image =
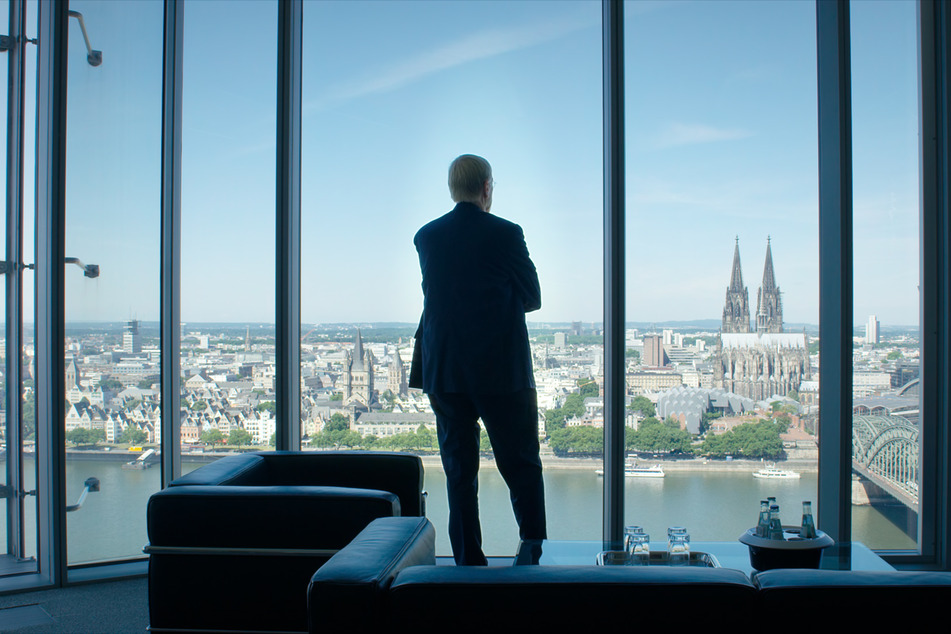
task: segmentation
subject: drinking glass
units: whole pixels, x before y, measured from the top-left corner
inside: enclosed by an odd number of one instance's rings
[[[644,533],[644,527],[632,525],[630,526],[626,526],[624,530],[624,550],[630,553],[632,550],[633,539],[635,535],[639,535]]]
[[[641,532],[631,536],[631,543],[628,549],[630,560],[632,565],[648,565],[650,562],[650,538],[648,534]]]
[[[690,539],[685,527],[670,527],[668,530],[668,558],[670,565],[685,565],[689,563],[690,546],[689,545]]]

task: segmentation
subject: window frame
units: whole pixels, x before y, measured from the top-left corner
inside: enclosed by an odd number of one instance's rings
[[[951,226],[949,208],[951,173],[948,123],[951,104],[951,7],[927,1],[918,3],[921,256],[921,407],[919,552],[884,552],[888,560],[897,566],[951,569],[951,423]],[[837,541],[851,540],[851,407],[852,238],[849,1],[816,2],[818,108],[820,289],[820,352],[824,371],[820,375],[822,431],[819,453],[818,520]],[[38,448],[38,488],[43,496],[38,515],[40,573],[0,581],[0,589],[63,585],[78,578],[66,564],[65,463],[62,399],[47,396],[63,393],[63,266],[50,266],[64,256],[65,100],[66,0],[39,3],[39,53],[38,59],[36,316]],[[300,449],[300,152],[302,0],[284,0],[274,6],[279,15],[276,153],[276,303],[278,408],[277,449]],[[619,541],[623,528],[624,348],[624,135],[623,0],[603,0],[604,158],[605,485],[603,539]],[[162,486],[181,474],[181,447],[178,417],[180,398],[180,230],[183,0],[165,0],[161,253],[162,411]],[[85,569],[83,579],[115,574],[115,564]],[[11,305],[11,284],[7,281],[7,307]]]
[[[951,389],[949,322],[951,318],[949,260],[951,253],[951,225],[949,221],[949,190],[951,175],[948,120],[951,103],[951,62],[951,12],[945,3],[918,2],[919,117],[920,275],[920,341],[921,351],[919,471],[920,475],[919,522],[919,554],[910,556],[896,553],[885,553],[887,560],[899,566],[929,566],[951,570],[951,513],[948,508],[951,501],[951,434],[951,401],[948,396]]]

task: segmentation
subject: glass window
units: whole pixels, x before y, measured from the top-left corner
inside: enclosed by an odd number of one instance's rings
[[[274,444],[275,172],[277,6],[272,2],[227,3],[202,1],[188,3],[184,25],[181,291],[182,345],[181,349],[183,473],[191,470],[190,464],[242,448],[266,449]]]
[[[0,576],[34,571],[36,567],[36,555],[35,496],[17,495],[20,491],[35,491],[35,463],[31,454],[23,455],[27,442],[32,451],[33,433],[24,439],[20,419],[12,415],[7,406],[7,398],[20,399],[20,417],[31,430],[33,423],[33,403],[29,393],[20,394],[20,387],[8,371],[8,363],[15,368],[20,357],[14,341],[7,338],[13,334],[13,328],[4,328],[4,333],[0,339],[0,367],[3,374],[3,390],[0,396],[0,442],[3,450],[0,454],[0,479],[5,491],[0,504]],[[8,64],[3,62],[0,69],[0,82],[7,88],[0,96],[0,120],[8,121],[8,93],[9,87]],[[5,213],[4,222],[0,223],[0,239],[5,250],[7,238],[13,236],[14,229],[7,226]],[[0,19],[9,20],[10,2],[0,2]],[[8,141],[7,127],[0,127],[0,147],[6,149]],[[5,293],[0,305],[6,325],[7,298]],[[6,174],[8,156],[5,150],[0,163],[0,168]],[[6,276],[15,274],[12,266],[8,265],[1,279],[6,286]],[[0,181],[4,203],[7,195],[7,178]],[[32,386],[28,376],[21,378],[21,384]],[[4,260],[13,261],[12,254]]]
[[[602,297],[601,6],[590,2],[351,2],[306,3],[305,7],[302,161],[302,434],[308,447],[353,446],[418,451],[425,455],[428,515],[437,527],[437,553],[449,554],[445,480],[437,454],[434,417],[427,399],[420,391],[407,389],[402,375],[409,370],[413,337],[422,308],[421,277],[413,239],[418,228],[454,208],[446,185],[448,164],[459,154],[474,153],[490,160],[496,184],[491,212],[521,225],[542,287],[542,309],[527,315],[539,407],[550,538],[601,538],[601,483],[595,471],[601,466],[603,416],[599,402],[603,374]],[[480,498],[485,550],[490,555],[513,555],[518,535],[506,487],[489,457],[480,470]]]
[[[67,515],[69,564],[138,556],[146,540],[145,511],[147,498],[161,487],[157,455],[161,439],[161,405],[159,401],[160,161],[163,2],[151,0],[133,3],[78,1],[70,3],[67,110],[65,346],[66,392],[66,498],[73,505],[90,477],[100,480],[100,491],[90,494],[81,508]]]
[[[422,299],[414,233],[454,206],[445,185],[447,164],[460,153],[478,153],[493,162],[495,185],[493,212],[521,225],[543,289],[543,307],[529,316],[551,539],[598,539],[602,536],[603,304],[602,6],[593,2],[306,2],[302,145],[301,429],[305,449],[364,448],[413,451],[425,456],[429,515],[439,529],[438,553],[448,555],[446,491],[429,400],[406,384]],[[760,498],[776,495],[786,524],[798,523],[801,500],[815,500],[818,476],[818,306],[815,5],[801,2],[714,2],[625,3],[627,177],[626,524],[640,524],[659,541],[670,525],[685,525],[695,540],[732,540],[755,521]],[[102,487],[68,518],[69,564],[137,557],[145,540],[145,501],[160,485],[161,408],[159,400],[160,161],[163,2],[70,2],[66,254],[66,498],[73,503],[90,477]],[[182,392],[184,473],[231,451],[274,446],[274,250],[277,6],[265,0],[237,3],[191,0],[185,22],[181,368]],[[853,536],[875,548],[915,549],[919,533],[919,258],[915,4],[891,0],[851,6],[854,210]],[[33,275],[24,273],[22,349],[0,341],[0,357],[21,356],[22,385],[3,384],[22,393],[24,491],[36,487],[33,433]],[[485,550],[491,555],[511,555],[518,537],[507,494],[486,439],[480,479]],[[1,564],[35,555],[36,501],[27,495],[21,512],[0,495]],[[27,47],[24,181],[32,184],[33,47]],[[33,217],[23,218],[23,263],[33,263]],[[24,209],[33,209],[33,188],[25,187]],[[2,400],[0,431],[12,427]],[[10,477],[9,445],[0,460]]]
[[[852,537],[874,548],[894,549],[917,548],[919,491],[919,301],[918,84],[915,4],[898,1],[868,3],[850,3],[852,61],[853,265],[854,276],[853,431]]]
[[[665,540],[668,526],[685,526],[694,540],[732,540],[756,523],[760,499],[776,496],[784,524],[799,524],[803,500],[815,501],[817,477],[818,253],[815,5],[801,2],[718,2],[625,3],[627,338],[627,463],[625,524],[642,526],[655,540]]]
[[[35,293],[33,269],[23,268],[21,274],[20,304],[21,308],[20,333],[20,350],[21,440],[22,478],[19,489],[29,493],[37,491],[35,392],[33,371],[35,367],[34,324]],[[23,77],[24,106],[22,114],[23,122],[23,185],[22,192],[20,262],[26,264],[35,263],[34,198],[35,189],[31,185],[34,181],[35,166],[34,153],[35,142],[36,46],[25,46],[23,50],[25,57],[25,69]],[[22,496],[20,511],[22,515],[22,540],[19,557],[31,559],[37,555],[37,509],[39,502],[37,494]],[[28,3],[26,9],[26,35],[31,38],[36,36],[37,17],[35,3]],[[18,449],[7,442],[8,458]],[[8,383],[6,387],[11,390],[19,389]],[[15,348],[8,348],[8,354],[15,354]],[[35,568],[35,561],[30,561],[31,568]],[[14,421],[7,419],[8,428]],[[8,530],[14,527],[7,523]]]
[[[19,548],[10,541],[18,539],[19,529],[9,530],[9,521],[16,521],[17,511],[11,507],[15,504],[11,496],[4,496],[0,501],[0,529],[3,540],[0,545],[4,550],[0,551],[0,575],[3,571],[2,567]],[[0,356],[0,364],[3,368],[3,392],[0,401],[0,429],[3,433],[2,440],[6,449],[8,424],[17,422],[8,420],[6,396],[11,387],[15,390],[19,388],[10,385],[6,370],[7,353],[6,332],[0,341],[2,345],[2,356]],[[13,467],[7,460],[5,451],[0,465],[4,471],[0,477],[4,486],[12,486],[18,478],[7,470]],[[0,95],[0,116],[4,121],[7,117],[7,92],[3,91]],[[0,3],[0,20],[7,18],[10,9],[8,0]],[[7,86],[8,73],[6,64],[0,64],[3,68],[0,72],[0,85]],[[0,226],[0,236],[5,248],[7,232],[5,220]],[[0,129],[0,142],[5,149],[7,141],[6,127]],[[0,304],[0,310],[6,313],[6,294]],[[6,200],[6,179],[2,180],[2,194]],[[6,153],[4,152],[0,165],[5,171],[6,165]]]

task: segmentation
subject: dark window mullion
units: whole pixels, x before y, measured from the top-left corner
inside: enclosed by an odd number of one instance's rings
[[[821,528],[838,542],[851,541],[851,427],[853,259],[852,242],[851,97],[849,0],[817,1],[817,69],[818,115],[820,316],[819,331],[820,359],[818,520]]]
[[[301,437],[300,422],[300,254],[301,237],[300,194],[301,124],[302,0],[281,0],[278,6],[278,38],[276,162],[276,340],[276,450],[299,450]]]
[[[951,228],[949,224],[949,184],[951,180],[948,127],[951,83],[948,30],[951,26],[951,12],[944,3],[920,2],[918,8],[920,198],[920,337],[921,361],[920,369],[919,512],[919,541],[922,561],[936,561],[944,569],[951,567],[951,510],[949,506],[951,447],[949,441],[949,398],[950,358],[949,319],[951,315],[951,286],[949,278],[949,255],[951,251]],[[895,563],[907,562],[912,558],[896,556],[888,558]]]
[[[182,108],[182,62],[184,27],[184,0],[165,0],[165,34],[163,80],[161,243],[161,353],[162,487],[181,475],[181,420],[180,416],[181,388],[180,337],[181,244]]]
[[[623,535],[624,512],[624,439],[625,357],[625,238],[624,101],[623,0],[603,0],[603,59],[604,243],[604,366],[605,387],[604,408],[604,465],[603,538],[605,542],[619,543]]]

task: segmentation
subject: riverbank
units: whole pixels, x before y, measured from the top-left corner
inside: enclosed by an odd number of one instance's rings
[[[680,457],[654,457],[638,459],[639,464],[644,465],[660,464],[666,472],[751,472],[761,468],[772,461],[739,459],[727,460],[715,460],[696,457]],[[66,454],[67,461],[94,461],[129,462],[137,459],[143,453],[119,449],[67,449]],[[580,457],[559,457],[549,453],[542,453],[542,462],[545,470],[564,470],[593,471],[603,468],[602,458]],[[230,451],[207,452],[183,452],[182,459],[183,463],[207,463],[238,453]],[[815,473],[819,470],[816,461],[807,459],[790,459],[774,462],[778,467],[803,473]],[[425,468],[429,469],[442,470],[440,457],[436,454],[420,455]],[[482,457],[480,463],[483,468],[496,469],[494,458]],[[154,464],[160,461],[160,455],[156,453],[148,459],[149,464]],[[5,459],[5,451],[0,451],[0,460]],[[27,452],[25,456],[29,457],[33,453]]]
[[[660,464],[665,472],[752,472],[772,463],[758,460],[735,459],[729,461],[698,458],[651,458],[637,461],[642,465]],[[603,468],[603,461],[599,458],[566,458],[543,454],[542,461],[545,470],[569,470],[594,471]],[[818,473],[817,462],[804,460],[789,460],[774,463],[781,468],[804,473]],[[442,468],[439,456],[421,456],[425,468]],[[480,462],[483,468],[496,468],[494,459],[483,457]]]

